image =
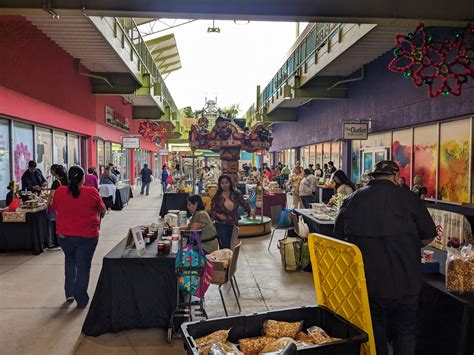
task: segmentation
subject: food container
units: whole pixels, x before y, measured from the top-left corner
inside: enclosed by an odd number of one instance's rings
[[[165,243],[160,241],[160,242],[157,243],[157,254],[164,254],[165,248]]]
[[[189,354],[199,354],[194,339],[200,338],[218,330],[223,330],[230,329],[228,340],[237,344],[239,339],[249,338],[261,336],[264,320],[273,320],[291,322],[303,321],[303,328],[307,329],[313,326],[318,326],[325,330],[332,337],[342,339],[339,341],[298,349],[297,354],[320,354],[343,355],[360,355],[361,344],[368,341],[368,336],[364,331],[350,323],[327,308],[322,306],[305,306],[303,307],[257,313],[249,315],[237,316],[211,319],[185,323],[181,325],[184,344]]]
[[[169,241],[163,241],[164,246],[163,250],[163,254],[167,254],[166,255],[170,254],[171,250],[171,242]]]

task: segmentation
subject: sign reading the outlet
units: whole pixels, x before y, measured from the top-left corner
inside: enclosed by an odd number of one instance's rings
[[[368,123],[343,123],[343,139],[348,140],[367,140],[368,138]]]
[[[125,136],[126,137],[122,137],[122,144],[123,148],[134,149],[139,149],[140,147],[140,138],[138,137],[132,137],[134,136],[129,137]]]

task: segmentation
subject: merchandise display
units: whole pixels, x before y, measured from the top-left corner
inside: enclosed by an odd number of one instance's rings
[[[474,251],[471,244],[460,249],[449,248],[446,264],[446,289],[450,292],[464,293],[465,292],[474,292]]]

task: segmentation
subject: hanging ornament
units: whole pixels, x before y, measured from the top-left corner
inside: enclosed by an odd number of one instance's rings
[[[209,129],[209,119],[205,116],[204,115],[199,118],[198,123],[199,128],[204,131]]]
[[[396,41],[397,45],[393,52],[395,56],[388,65],[389,70],[403,74],[406,78],[411,78],[416,86],[419,87],[424,84],[428,86],[429,96],[434,97],[441,95],[446,96],[451,94],[457,96],[461,94],[462,85],[467,81],[469,77],[473,77],[473,43],[472,45],[473,32],[472,27],[468,26],[454,36],[453,40],[438,42],[433,41],[431,36],[427,34],[424,25],[420,24],[416,29],[414,33],[410,33],[406,35],[396,35]]]
[[[139,124],[139,128],[138,131],[143,137],[148,139],[152,142],[162,145],[166,144],[167,138],[173,136],[172,129],[172,124],[169,122],[162,122],[158,123],[145,121]]]

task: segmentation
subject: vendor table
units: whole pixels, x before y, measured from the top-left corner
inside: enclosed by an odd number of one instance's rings
[[[452,205],[439,203],[435,203],[427,201],[426,204],[427,208],[429,208],[447,211],[457,213],[465,216],[466,218],[469,222],[472,228],[474,229],[474,208],[470,208],[464,207],[457,205]]]
[[[474,351],[474,294],[468,294],[460,295],[447,292],[445,285],[445,279],[443,274],[423,274],[424,279],[423,288],[420,295],[419,302],[417,329],[417,354],[460,355],[472,355]]]
[[[310,214],[308,209],[295,209],[294,211],[298,216],[302,216],[305,222],[308,226],[310,232],[314,233],[318,233],[323,235],[332,237],[334,234],[334,225],[336,223],[332,220],[320,220],[316,218]]]
[[[187,200],[190,194],[186,193],[164,193],[159,215],[163,218],[167,214],[169,210],[174,210],[187,211]]]
[[[97,285],[82,331],[85,335],[98,336],[105,333],[129,329],[168,327],[171,315],[176,305],[176,296],[175,255],[157,255],[157,240],[148,247],[145,255],[140,258],[135,250],[130,251],[126,256],[122,256],[126,242],[126,237],[104,257],[102,268]]]
[[[273,193],[265,193],[263,196],[263,215],[271,218],[271,207],[274,206],[278,206],[278,205],[282,207],[282,209],[285,209],[287,204],[286,197],[286,193],[284,192],[279,193],[275,193],[271,192]],[[260,216],[260,209],[257,209],[256,214]]]
[[[3,217],[0,223],[0,251],[26,250],[31,250],[36,255],[40,254],[48,241],[49,235],[49,228],[46,210],[42,210],[37,212],[26,212],[26,222],[11,222],[7,223],[3,222]]]
[[[320,185],[317,186],[317,191],[316,195],[318,199],[317,203],[318,202],[321,203],[326,203],[326,205],[334,194],[334,188],[328,188],[324,186]]]
[[[130,185],[126,184],[124,184],[119,187],[117,187],[116,191],[115,202],[112,206],[112,210],[122,210],[124,206],[128,203],[131,197],[133,197],[132,191]]]

